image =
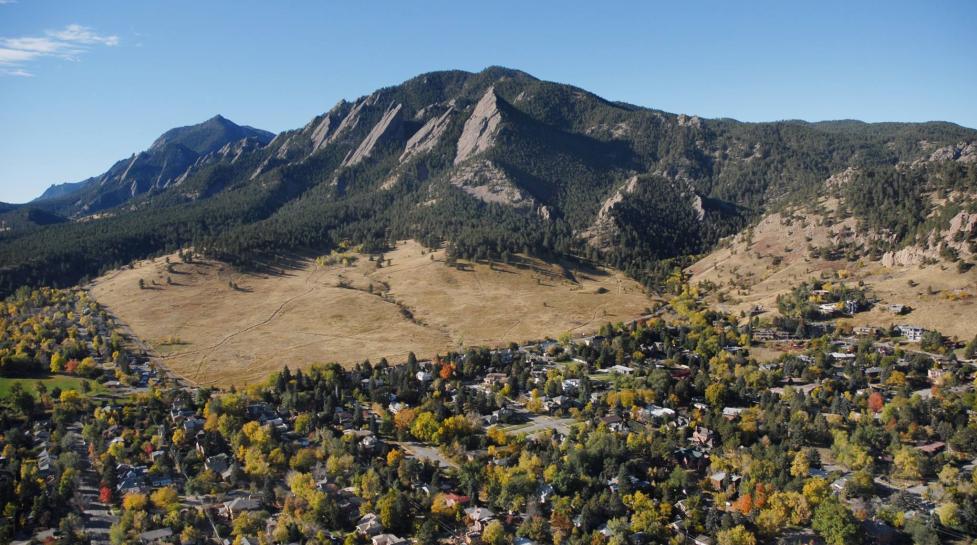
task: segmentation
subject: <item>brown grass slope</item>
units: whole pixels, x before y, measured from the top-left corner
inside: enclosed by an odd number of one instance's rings
[[[368,359],[375,362],[384,357],[393,362],[402,361],[411,350],[420,358],[467,346],[494,345],[561,334],[566,331],[583,334],[603,324],[638,317],[652,304],[639,285],[617,271],[568,269],[561,265],[525,258],[519,266],[464,263],[464,270],[446,265],[443,251],[425,252],[419,244],[408,240],[386,255],[383,268],[361,254],[351,264],[317,265],[313,260],[297,260],[292,267],[265,274],[242,273],[225,264],[208,260],[184,265],[171,256],[173,272],[168,272],[164,258],[137,263],[133,268],[113,272],[94,281],[90,288],[95,297],[131,327],[134,333],[154,346],[170,370],[200,384],[239,385],[260,381],[286,364],[294,369],[334,361],[349,365]],[[147,289],[139,289],[139,278],[144,280]]]
[[[846,242],[858,242],[866,236],[859,232],[857,221],[851,218],[826,219],[838,212],[838,202],[833,199],[823,199],[818,211],[796,209],[766,216],[755,226],[723,242],[720,246],[687,269],[693,283],[710,282],[717,286],[709,300],[724,310],[737,313],[747,312],[756,305],[764,306],[768,315],[776,312],[776,297],[803,281],[822,278],[836,280],[841,276],[848,283],[864,282],[881,302],[873,310],[858,314],[847,322],[855,326],[866,325],[884,326],[906,323],[938,330],[948,336],[968,340],[977,334],[977,268],[960,274],[954,264],[939,259],[902,265],[891,260],[875,261],[865,257],[856,261],[830,260],[812,256],[809,247],[823,248]],[[913,310],[904,316],[893,315],[884,309],[889,304],[906,304]],[[910,248],[908,252],[935,255],[935,251]]]

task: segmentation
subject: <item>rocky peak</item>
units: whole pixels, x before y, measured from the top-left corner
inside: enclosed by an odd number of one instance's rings
[[[463,162],[473,155],[484,151],[492,147],[499,132],[502,120],[502,116],[499,106],[499,100],[493,86],[488,88],[475,107],[471,115],[465,124],[457,145],[457,152],[453,163],[457,165]]]

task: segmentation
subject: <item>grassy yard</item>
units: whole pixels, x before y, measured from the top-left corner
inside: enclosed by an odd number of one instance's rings
[[[82,383],[87,381],[91,387],[91,393],[96,394],[106,391],[103,386],[94,381],[81,378],[59,375],[36,378],[12,378],[0,377],[0,398],[4,398],[8,396],[10,391],[14,384],[21,384],[26,391],[35,394],[36,386],[39,383],[43,383],[49,392],[55,388],[59,388],[62,390],[71,390],[82,391]]]

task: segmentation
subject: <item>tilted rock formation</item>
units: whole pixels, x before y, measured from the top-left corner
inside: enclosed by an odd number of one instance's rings
[[[386,138],[400,130],[402,126],[402,117],[401,113],[403,109],[402,105],[398,103],[389,107],[379,122],[374,126],[366,137],[354,151],[344,159],[343,166],[353,166],[358,164],[370,156],[376,145],[381,142]]]
[[[450,123],[452,115],[455,111],[453,107],[449,107],[446,111],[439,116],[433,117],[429,120],[407,141],[403,152],[398,159],[402,163],[411,158],[431,150],[436,146]]]
[[[638,176],[636,175],[630,178],[606,199],[599,210],[594,222],[580,234],[591,246],[602,248],[610,245],[618,232],[618,228],[611,213],[614,206],[624,200],[625,195],[632,193],[636,190],[638,183]]]
[[[489,149],[494,143],[499,131],[502,120],[502,115],[499,109],[498,98],[492,86],[485,93],[476,105],[470,117],[466,122],[457,144],[457,152],[454,161],[455,166],[462,163],[471,156]]]

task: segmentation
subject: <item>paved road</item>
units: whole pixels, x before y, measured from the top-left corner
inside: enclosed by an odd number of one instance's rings
[[[89,460],[87,444],[81,434],[82,426],[80,422],[75,422],[68,426],[68,436],[71,450],[79,456],[80,460],[78,468],[80,476],[78,489],[73,497],[81,512],[85,535],[89,537],[93,545],[109,545],[109,530],[112,524],[118,520],[117,516],[112,515],[109,505],[99,502],[99,492],[100,476],[92,466]]]
[[[427,461],[432,461],[442,466],[454,468],[459,468],[458,464],[452,461],[439,452],[437,448],[414,442],[394,442],[398,446],[408,453],[419,459]]]

